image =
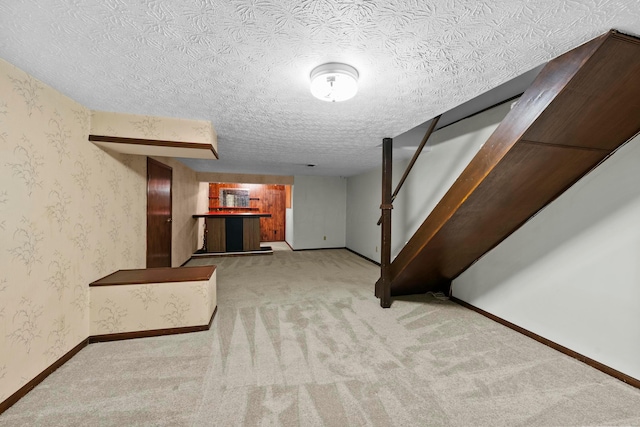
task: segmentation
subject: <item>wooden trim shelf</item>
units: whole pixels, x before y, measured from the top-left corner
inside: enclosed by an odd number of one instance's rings
[[[218,153],[212,144],[208,143],[180,142],[176,141],[161,140],[134,138],[120,137],[90,134],[87,140],[94,142],[102,142],[122,144],[143,145],[160,147],[181,148],[204,150],[210,150],[215,159],[219,159]]]
[[[172,268],[168,267],[144,269],[119,270],[89,284],[90,287],[101,286],[133,285],[140,284],[179,282],[206,281],[209,280],[215,271],[216,266],[196,266],[192,267],[188,267]]]

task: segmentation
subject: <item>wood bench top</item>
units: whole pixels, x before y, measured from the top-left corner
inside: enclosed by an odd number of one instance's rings
[[[91,283],[89,286],[106,286],[161,283],[180,282],[203,281],[209,280],[217,267],[216,266],[201,266],[170,268],[169,267],[161,268],[119,270],[113,273]]]
[[[191,216],[194,218],[232,218],[236,217],[253,218],[272,217],[271,213],[259,212],[224,212],[214,211],[201,214],[195,214]]]

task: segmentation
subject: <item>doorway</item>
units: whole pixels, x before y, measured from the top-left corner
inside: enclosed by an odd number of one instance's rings
[[[171,267],[172,227],[172,168],[150,158],[147,158],[147,251],[146,268],[165,267]]]

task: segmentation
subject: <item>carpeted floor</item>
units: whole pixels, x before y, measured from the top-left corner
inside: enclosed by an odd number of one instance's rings
[[[375,266],[345,250],[303,251],[276,251],[272,256],[218,257],[218,313],[210,331],[189,334],[89,345],[0,417],[1,426],[126,426],[141,425],[208,426],[212,425],[355,426],[584,425],[640,425],[640,391],[451,302],[438,300],[426,295],[394,300],[391,309],[383,310],[371,293],[379,272]],[[197,263],[212,262],[200,258]]]

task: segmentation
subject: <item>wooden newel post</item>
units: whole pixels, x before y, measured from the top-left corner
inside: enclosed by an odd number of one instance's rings
[[[391,304],[390,297],[391,277],[390,273],[391,255],[391,220],[392,198],[392,138],[383,138],[383,145],[382,172],[382,202],[380,207],[382,212],[381,235],[381,273],[380,288],[377,293],[382,308],[389,308]]]

